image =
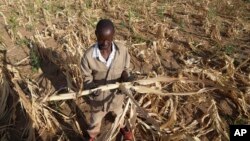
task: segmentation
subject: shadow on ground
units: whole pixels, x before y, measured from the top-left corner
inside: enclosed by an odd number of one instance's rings
[[[88,135],[86,131],[87,127],[88,127],[88,123],[85,115],[84,110],[79,107],[80,103],[76,103],[78,102],[74,100],[68,100],[63,104],[62,105],[63,101],[55,102],[51,102],[50,101],[49,106],[54,109],[58,111],[71,118],[66,120],[60,115],[55,112],[53,112],[54,117],[55,117],[60,124],[62,131],[60,131],[59,131],[58,135],[62,135],[62,132],[64,133],[69,140],[80,141],[84,140],[87,135]],[[50,50],[42,48],[38,48],[39,52],[43,52],[42,60],[40,56],[40,67],[42,71],[42,74],[41,74],[38,79],[39,85],[43,90],[49,92],[46,90],[50,89],[50,92],[54,92],[58,91],[58,93],[64,93],[68,92],[67,89],[67,83],[66,76],[58,65],[53,62],[46,56],[44,54],[52,54],[56,56],[60,55],[55,51]],[[59,138],[55,135],[53,139],[51,140],[56,140]],[[84,103],[86,103],[84,99],[79,100]],[[79,131],[79,127],[80,129],[82,131]]]

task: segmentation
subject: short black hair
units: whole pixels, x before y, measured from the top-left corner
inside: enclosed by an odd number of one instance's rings
[[[97,23],[96,30],[98,32],[99,32],[103,30],[103,29],[110,28],[114,31],[115,31],[115,29],[114,25],[112,21],[108,19],[102,19]]]

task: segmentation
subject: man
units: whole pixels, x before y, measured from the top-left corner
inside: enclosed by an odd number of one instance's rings
[[[128,81],[129,77],[129,72],[130,56],[126,47],[121,43],[117,42],[113,42],[113,38],[115,33],[115,29],[113,24],[110,20],[106,19],[102,19],[97,24],[95,33],[97,38],[97,43],[87,49],[82,60],[82,69],[85,77],[84,86],[85,89],[89,89],[104,85],[121,81]],[[117,89],[110,91],[98,91],[94,93],[89,96],[91,109],[91,113],[90,126],[88,130],[88,133],[90,137],[89,141],[93,141],[100,132],[101,122],[104,116],[109,112],[114,112],[116,115],[116,117],[120,117],[123,112],[123,103],[125,96],[124,94],[120,94]],[[124,136],[124,140],[132,140],[132,136],[131,132],[126,131],[124,127],[124,119],[120,122],[121,132]]]

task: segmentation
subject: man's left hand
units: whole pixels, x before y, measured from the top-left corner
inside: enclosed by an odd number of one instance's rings
[[[120,81],[123,82],[131,82],[137,79],[135,77],[134,75],[129,75],[127,71],[123,71],[121,75]]]
[[[120,77],[121,81],[122,82],[128,82],[129,80],[129,75],[127,71],[123,71],[121,75],[121,79]]]

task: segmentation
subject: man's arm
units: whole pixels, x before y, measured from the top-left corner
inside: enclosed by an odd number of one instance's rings
[[[84,76],[84,89],[91,89],[96,87],[96,86],[93,81],[92,69],[90,68],[89,63],[86,57],[86,56],[85,54],[81,61],[81,68],[83,72]]]
[[[125,54],[125,64],[124,69],[121,75],[121,79],[124,83],[125,82],[129,81],[130,75],[130,69],[129,71],[130,63],[130,55],[127,48],[126,47]]]

